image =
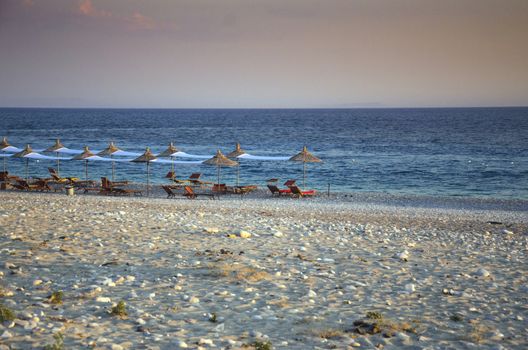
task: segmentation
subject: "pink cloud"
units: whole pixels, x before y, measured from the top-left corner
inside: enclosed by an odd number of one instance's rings
[[[130,29],[151,30],[158,29],[166,26],[164,23],[158,22],[154,19],[136,11],[131,15],[123,15],[115,14],[111,12],[99,9],[94,6],[92,0],[82,0],[79,4],[78,11],[81,15],[89,17],[110,19],[119,24],[126,25],[126,27]]]
[[[138,12],[135,12],[129,19],[133,26],[141,29],[152,30],[158,28],[159,26],[153,18],[144,15]]]
[[[78,9],[80,13],[86,16],[95,17],[110,17],[113,15],[109,12],[105,11],[96,9],[93,4],[91,0],[83,0],[79,5]]]

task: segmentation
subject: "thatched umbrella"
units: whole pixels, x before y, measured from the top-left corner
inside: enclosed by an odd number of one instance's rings
[[[117,146],[115,146],[114,142],[110,142],[107,148],[96,154],[99,156],[110,156],[110,158],[112,158],[114,153],[121,151]],[[115,181],[115,161],[112,161],[112,181]]]
[[[149,194],[150,181],[149,178],[150,174],[149,173],[149,168],[150,162],[155,160],[157,159],[155,155],[151,152],[149,147],[147,147],[145,152],[140,156],[132,161],[132,162],[143,163],[141,162],[146,163],[147,168],[147,197]]]
[[[171,162],[173,159],[173,154],[179,152],[179,150],[174,146],[173,142],[170,142],[167,148],[162,152],[157,155],[157,157],[170,157]],[[175,179],[176,177],[174,166],[174,163],[171,163],[171,171],[173,175],[172,179]]]
[[[88,180],[88,163],[89,159],[95,159],[99,158],[92,152],[88,149],[88,146],[85,146],[82,153],[72,158],[74,160],[84,160],[85,162],[85,180]]]
[[[55,144],[52,146],[44,150],[44,152],[56,153],[57,159],[57,173],[60,177],[60,166],[59,151],[66,148],[60,141],[60,139],[56,139]]]
[[[29,144],[28,143],[24,149],[24,150],[14,154],[13,157],[18,158],[25,158],[26,162],[26,182],[29,178],[28,170],[29,164],[29,158],[28,156],[33,153],[35,153]]]
[[[217,166],[218,182],[216,183],[220,184],[220,171],[221,167],[226,166],[226,167],[237,166],[238,162],[231,160],[224,155],[222,153],[220,150],[217,150],[216,155],[213,157],[203,162],[203,164]]]
[[[240,143],[237,142],[235,148],[235,150],[231,152],[226,155],[229,158],[237,158],[242,155],[247,153],[245,151],[241,149]],[[238,164],[237,167],[237,180],[236,185],[239,186],[239,182],[240,164]]]
[[[303,164],[303,188],[305,188],[306,168],[306,163],[308,163],[323,162],[318,158],[312,154],[308,151],[306,146],[304,146],[302,151],[296,155],[291,157],[289,160],[291,161],[302,162]]]
[[[9,144],[6,137],[3,137],[2,141],[0,144],[0,151],[3,152],[20,152],[20,149],[17,148]],[[3,168],[4,166],[4,172],[7,171],[7,157],[4,157]]]

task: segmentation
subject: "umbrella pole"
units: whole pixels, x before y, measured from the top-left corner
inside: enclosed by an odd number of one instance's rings
[[[57,173],[60,178],[60,159],[58,159],[57,160]],[[58,157],[59,157],[59,152],[56,152],[57,159]]]
[[[29,160],[30,159],[26,158],[26,181],[29,181],[28,166]]]
[[[238,164],[237,167],[237,181],[236,183],[238,187],[239,185],[239,180],[240,168],[240,164]]]
[[[88,181],[88,160],[85,160],[85,180]]]
[[[3,168],[4,170],[2,171],[6,172],[7,171],[6,168],[7,170],[6,165],[7,157],[4,157],[3,162]]]
[[[220,184],[220,171],[221,167],[219,166],[217,167],[218,171],[218,177],[217,184]]]
[[[171,163],[171,167],[172,175],[173,180],[176,179],[176,176],[174,167],[174,163]],[[173,161],[173,157],[171,155],[170,160]]]
[[[303,189],[306,189],[305,183],[306,173],[306,162],[303,162]]]
[[[149,176],[149,162],[147,162],[147,196],[149,196],[149,189],[150,185]]]
[[[115,161],[112,161],[112,181],[115,181]],[[110,155],[110,159],[111,158],[114,156]]]

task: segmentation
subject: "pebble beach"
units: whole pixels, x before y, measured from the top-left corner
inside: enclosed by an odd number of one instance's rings
[[[381,194],[363,194],[306,199],[272,198],[262,195],[248,198],[230,197],[215,199],[120,198],[92,195],[67,196],[61,193],[23,193],[0,191],[0,300],[1,308],[0,349],[69,348],[118,349],[524,349],[528,346],[528,201],[520,200],[393,196]]]

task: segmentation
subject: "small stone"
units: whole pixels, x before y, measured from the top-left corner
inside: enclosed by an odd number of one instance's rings
[[[410,284],[406,284],[405,287],[405,291],[409,293],[411,293],[415,292],[415,285],[411,283]]]
[[[504,229],[501,231],[503,234],[507,234],[509,235],[514,234],[514,232],[510,230]]]
[[[188,346],[186,342],[182,340],[176,340],[174,343],[177,347],[182,349],[184,348],[188,348]]]
[[[476,275],[481,277],[485,278],[490,276],[490,272],[483,268],[479,268],[476,272]]]
[[[409,252],[406,250],[404,250],[404,251],[397,254],[396,253],[396,258],[397,258],[402,261],[408,261],[409,256]]]
[[[309,298],[315,298],[317,295],[317,293],[312,290],[309,290],[308,295]]]
[[[12,337],[12,334],[8,331],[7,330],[3,332],[1,336],[1,338],[6,339],[8,339]]]
[[[209,339],[208,339],[203,338],[199,339],[198,343],[199,345],[203,345],[214,346],[213,340]]]
[[[99,303],[111,303],[111,298],[107,297],[97,297],[95,301]]]
[[[135,320],[136,323],[140,325],[145,325],[146,323],[146,321],[141,318],[139,318]]]
[[[277,231],[273,233],[273,236],[278,238],[283,237],[283,233],[279,231]]]
[[[111,347],[112,350],[123,350],[123,347],[121,345],[117,344],[112,344]]]
[[[39,279],[33,281],[33,286],[38,286],[43,283],[43,281]]]
[[[216,227],[212,227],[208,228],[204,228],[203,232],[205,233],[214,234],[219,232],[220,230]]]
[[[198,298],[194,296],[189,299],[189,303],[194,304],[198,303],[200,302],[199,298]]]
[[[249,238],[251,237],[251,233],[248,232],[244,230],[240,230],[237,232],[237,236],[241,238]]]

